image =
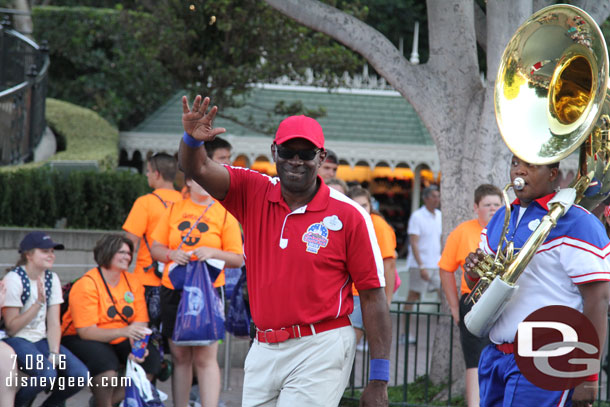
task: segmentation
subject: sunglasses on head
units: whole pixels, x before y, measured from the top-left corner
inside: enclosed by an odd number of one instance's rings
[[[319,151],[322,151],[319,149],[295,150],[284,147],[278,144],[277,149],[278,156],[283,159],[292,159],[297,154],[300,160],[306,161],[313,160]]]

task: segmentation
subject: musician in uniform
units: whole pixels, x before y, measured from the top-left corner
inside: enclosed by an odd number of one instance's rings
[[[602,225],[595,216],[582,207],[574,204],[560,219],[545,240],[538,248],[517,282],[518,288],[492,327],[489,336],[491,343],[482,352],[479,364],[479,379],[481,406],[568,406],[585,406],[594,400],[598,391],[598,379],[596,373],[574,388],[561,391],[546,390],[532,384],[520,371],[515,360],[513,345],[519,324],[534,311],[550,305],[562,305],[581,311],[597,329],[600,344],[605,344],[610,275],[609,240]],[[523,179],[524,187],[520,190],[515,189],[516,199],[512,204],[512,210],[506,238],[514,243],[516,250],[524,244],[548,212],[558,179],[558,163],[546,165],[532,165],[513,155],[510,167],[511,183],[518,177]],[[502,234],[506,208],[500,208],[482,233],[480,249],[469,255],[464,265],[468,284],[472,288],[479,278],[474,266],[482,259],[483,253],[494,255]]]

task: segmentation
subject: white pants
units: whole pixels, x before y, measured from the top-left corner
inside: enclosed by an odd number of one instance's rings
[[[293,407],[304,406],[312,406],[329,407],[338,405],[348,382],[355,354],[355,332],[351,325],[318,334],[274,344],[261,343],[255,339],[246,359],[242,406],[246,407],[263,406]]]

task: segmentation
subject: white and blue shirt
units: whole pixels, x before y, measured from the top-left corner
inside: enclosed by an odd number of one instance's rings
[[[491,329],[490,340],[495,343],[513,342],[519,323],[535,310],[550,305],[562,305],[571,307],[583,312],[583,299],[576,285],[600,281],[610,281],[610,241],[601,223],[592,213],[577,205],[573,205],[564,216],[559,219],[556,227],[552,229],[545,241],[539,248],[517,281],[519,288],[508,303],[504,311]],[[548,212],[548,202],[555,194],[551,194],[532,202],[519,219],[519,200],[514,202],[506,238],[514,243],[515,253],[521,248]],[[500,208],[483,231],[480,247],[487,254],[495,255],[504,223],[505,208]]]

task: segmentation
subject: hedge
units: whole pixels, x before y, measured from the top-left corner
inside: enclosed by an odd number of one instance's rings
[[[138,196],[150,192],[145,176],[125,171],[76,171],[65,173],[45,168],[0,172],[0,225],[5,226],[32,227],[54,227],[65,218],[68,228],[114,230],[120,229],[133,203]]]
[[[162,43],[171,43],[171,38],[164,38],[154,17],[147,13],[126,10],[79,7],[33,7],[32,13],[35,41],[48,40],[50,63],[48,96],[90,108],[123,130],[127,130],[142,120],[170,97],[175,89],[172,77],[158,59]]]

